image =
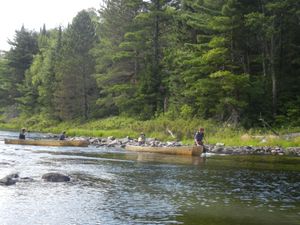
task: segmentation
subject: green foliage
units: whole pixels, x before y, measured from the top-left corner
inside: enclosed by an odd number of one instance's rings
[[[10,43],[12,48],[8,51],[0,54],[0,106],[6,114],[5,118],[36,115],[43,117],[27,123],[37,128],[47,124],[47,117],[50,121],[58,120],[67,126],[71,125],[67,121],[79,120],[76,125],[81,126],[80,121],[116,116],[133,117],[141,121],[149,133],[161,138],[169,138],[168,133],[157,131],[153,124],[161,130],[167,129],[154,121],[161,120],[175,131],[179,139],[190,140],[192,127],[196,124],[184,125],[180,120],[206,120],[228,124],[238,128],[241,124],[244,128],[261,127],[260,117],[275,127],[298,127],[300,123],[299,97],[300,93],[300,54],[299,3],[294,0],[249,1],[231,0],[207,0],[203,1],[183,0],[105,0],[103,6],[97,11],[91,10],[79,12],[68,27],[47,30],[45,24],[38,33],[29,31],[22,27]],[[85,133],[84,129],[73,128],[72,133]],[[170,120],[175,120],[183,129],[178,128]],[[226,143],[241,142],[225,138]],[[133,128],[132,133],[138,132],[140,128]],[[153,119],[149,126],[147,121]]]
[[[1,106],[10,105],[11,103],[10,104],[11,97],[9,93],[11,89],[13,84],[10,81],[9,77],[5,75],[9,72],[8,61],[8,60],[1,56],[0,57],[0,96],[1,96],[0,100],[0,104]]]
[[[180,114],[182,118],[187,118],[185,119],[189,118],[192,118],[193,112],[193,108],[190,106],[185,104],[185,106],[184,104],[181,108]]]
[[[181,118],[171,119],[165,116],[161,116],[152,120],[142,121],[127,117],[112,117],[100,120],[95,120],[82,123],[81,121],[77,120],[65,122],[59,122],[55,120],[49,120],[47,115],[36,115],[29,117],[24,115],[16,119],[13,119],[8,122],[3,119],[5,118],[0,118],[0,128],[19,130],[22,126],[31,131],[39,131],[57,133],[61,133],[64,129],[69,136],[104,137],[113,136],[118,138],[122,138],[128,136],[132,138],[137,138],[141,132],[145,133],[147,137],[157,138],[158,140],[171,141],[175,140],[184,142],[186,144],[193,144],[193,138],[196,131],[201,127],[205,127],[205,144],[210,144],[223,143],[227,146],[263,146],[300,147],[300,137],[296,137],[287,139],[283,136],[278,137],[271,135],[265,130],[247,130],[227,125],[216,123],[210,120],[188,119]],[[299,128],[291,130],[285,128],[280,131],[281,133],[292,132],[299,132]],[[170,135],[169,130],[175,135],[175,139]],[[247,133],[247,138],[242,138]]]
[[[100,29],[100,41],[93,52],[97,60],[96,69],[96,74],[97,84],[100,90],[100,95],[97,104],[100,110],[99,116],[105,116],[123,113],[124,114],[135,114],[135,102],[137,87],[138,74],[140,71],[140,61],[143,59],[138,50],[142,43],[138,43],[142,39],[143,33],[141,32],[136,32],[134,27],[135,23],[133,20],[140,9],[142,2],[141,0],[133,1],[124,0],[112,1],[110,0],[106,2],[106,7],[100,10],[100,15],[102,19],[99,25]]]
[[[89,11],[82,10],[84,11],[79,12],[73,20],[71,25],[64,33],[62,37],[61,61],[58,63],[56,71],[56,77],[58,84],[54,91],[54,96],[55,110],[56,114],[60,119],[65,120],[79,118],[88,119],[92,113],[97,110],[94,109],[97,95],[97,90],[94,77],[95,69],[95,61],[90,51],[93,47],[96,41],[95,26],[91,19]]]
[[[22,90],[18,90],[19,85],[21,85],[24,80],[26,70],[30,67],[33,60],[34,56],[38,51],[37,41],[37,37],[36,33],[26,30],[23,25],[22,27],[18,32],[17,30],[13,41],[9,41],[9,43],[12,47],[5,55],[5,66],[3,71],[1,72],[0,77],[5,80],[5,84],[8,88],[5,97],[9,100],[9,104],[13,105],[16,103],[16,99],[22,95]]]

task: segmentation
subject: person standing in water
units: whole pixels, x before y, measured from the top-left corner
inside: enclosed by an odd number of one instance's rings
[[[64,130],[61,135],[60,133],[59,140],[65,140],[66,138],[66,132]]]
[[[24,128],[22,128],[20,133],[19,134],[19,139],[25,140],[26,136],[26,129]]]
[[[203,146],[204,132],[204,128],[200,128],[196,133],[194,137],[195,144],[198,146]]]

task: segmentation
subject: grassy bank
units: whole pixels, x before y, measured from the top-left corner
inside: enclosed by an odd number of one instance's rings
[[[8,120],[0,119],[0,129],[18,130],[22,127],[26,127],[28,130],[42,132],[61,133],[64,129],[69,136],[77,136],[100,137],[114,136],[119,138],[128,136],[137,138],[140,132],[144,132],[146,136],[156,138],[160,140],[167,141],[177,140],[189,144],[193,144],[193,137],[194,133],[200,126],[205,128],[205,144],[223,143],[229,146],[243,146],[247,145],[260,146],[300,147],[300,137],[296,137],[287,139],[284,134],[295,132],[300,132],[300,128],[284,128],[277,130],[281,135],[277,137],[267,130],[261,129],[253,129],[247,130],[240,128],[232,127],[229,125],[225,126],[209,120],[187,120],[180,118],[174,120],[164,117],[160,117],[152,120],[144,121],[139,121],[133,118],[117,117],[113,117],[100,120],[96,120],[85,122],[77,121],[61,122],[45,119],[40,116],[35,116],[28,118],[21,117]]]

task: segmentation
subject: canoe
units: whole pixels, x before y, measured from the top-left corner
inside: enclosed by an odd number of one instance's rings
[[[189,146],[169,147],[160,147],[142,146],[126,145],[125,149],[130,151],[145,152],[160,153],[165,154],[178,155],[182,155],[199,156],[203,151],[203,147],[201,146]]]
[[[132,158],[128,157],[129,160],[135,160],[141,162],[151,162],[167,164],[173,164],[192,165],[203,165],[206,159],[205,157],[194,156],[184,155],[174,155],[166,154],[142,152],[137,152],[137,154],[126,154],[127,156],[129,155],[133,155]]]
[[[5,144],[10,144],[25,145],[29,145],[48,146],[70,146],[83,147],[87,147],[89,143],[88,141],[82,140],[42,140],[24,139],[26,140],[18,139],[4,139]]]

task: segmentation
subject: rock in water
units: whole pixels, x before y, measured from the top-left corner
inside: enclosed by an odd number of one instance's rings
[[[42,177],[42,179],[46,180],[44,181],[53,182],[65,182],[70,181],[70,177],[66,175],[58,173],[46,173],[48,174],[44,174]]]
[[[10,174],[6,176],[1,179],[0,180],[0,185],[5,185],[7,186],[12,185],[16,183],[19,177],[19,174],[17,173],[12,173],[14,174]]]

